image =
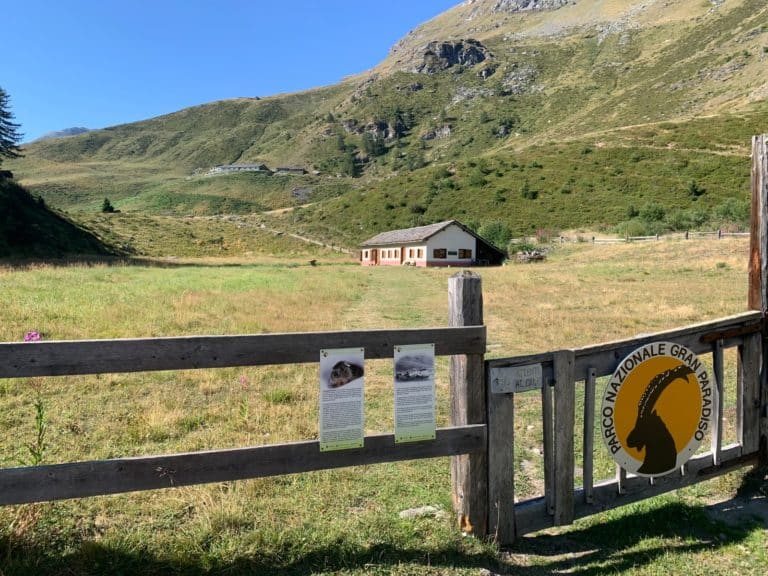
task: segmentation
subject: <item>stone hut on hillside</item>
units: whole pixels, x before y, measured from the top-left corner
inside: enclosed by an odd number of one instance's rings
[[[245,164],[240,164],[220,165],[216,166],[209,171],[209,174],[221,174],[243,172],[255,172],[272,174],[272,172],[264,163],[247,163]]]

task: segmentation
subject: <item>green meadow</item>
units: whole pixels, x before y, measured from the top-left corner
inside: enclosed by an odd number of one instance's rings
[[[524,537],[509,550],[461,534],[451,513],[449,461],[440,458],[202,486],[0,508],[0,574],[416,574],[449,575],[491,573],[540,574],[567,572],[582,574],[764,574],[768,545],[764,524],[746,510],[714,513],[709,506],[722,500],[737,505],[767,489],[764,474],[739,472],[675,493],[579,521],[573,526]],[[323,252],[284,258],[190,259],[11,265],[0,268],[4,312],[0,341],[19,342],[29,330],[39,331],[45,340],[254,333],[441,326],[447,324],[447,281],[453,270],[363,268],[338,256]],[[318,437],[317,364],[291,366],[0,380],[0,427],[8,432],[0,442],[2,467],[258,445]],[[746,310],[748,244],[744,238],[605,246],[587,244],[555,245],[545,263],[482,269],[489,358],[591,344],[718,318]],[[540,409],[537,395],[521,395],[516,402],[516,489],[521,500],[542,493]],[[366,369],[366,433],[392,431],[392,361],[368,361]],[[438,361],[438,424],[447,426],[449,409],[447,358]],[[734,358],[727,356],[726,441],[734,441]],[[413,520],[400,519],[400,510],[435,505],[442,513]],[[596,442],[596,477],[611,477],[614,465]]]

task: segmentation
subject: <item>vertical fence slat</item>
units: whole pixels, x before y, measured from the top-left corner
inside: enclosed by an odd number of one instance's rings
[[[501,546],[511,545],[515,539],[514,484],[514,394],[493,394],[490,386],[487,386],[488,418],[488,514],[489,534]]]
[[[554,462],[554,436],[553,399],[553,387],[548,382],[544,382],[542,389],[542,410],[544,477],[545,497],[546,505],[548,514],[553,515],[555,511],[554,498],[555,467]]]
[[[723,342],[720,338],[713,343],[713,367],[716,389],[716,394],[714,411],[714,425],[711,431],[711,448],[713,459],[713,465],[717,466],[721,464],[721,460],[724,402],[725,402],[724,389],[724,371]]]
[[[481,537],[487,536],[488,480],[487,452],[453,457],[451,465],[453,503],[461,530]],[[485,423],[487,418],[484,361],[483,354],[451,355],[450,373],[452,421],[454,425],[477,424]],[[465,270],[449,278],[449,326],[478,326],[483,324],[483,308],[481,276]]]
[[[555,498],[554,525],[566,525],[572,523],[574,518],[574,468],[575,464],[574,451],[575,413],[575,353],[571,349],[555,352],[554,357],[555,391],[554,398],[554,419],[555,425],[554,436],[555,448],[554,452],[555,466]]]
[[[739,442],[742,446],[744,454],[749,454],[757,451],[759,446],[760,392],[761,334],[746,336],[743,344],[739,349],[740,362],[738,392],[739,401],[738,412],[738,424]]]
[[[626,494],[626,489],[627,471],[619,465],[617,463],[616,468],[616,476],[617,494]]]
[[[593,503],[593,492],[594,480],[593,476],[594,464],[594,423],[596,375],[596,369],[589,367],[585,381],[584,398],[583,454],[583,490],[585,502],[589,504]]]

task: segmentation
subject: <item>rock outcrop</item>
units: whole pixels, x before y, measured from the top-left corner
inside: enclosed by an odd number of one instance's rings
[[[490,10],[493,12],[515,13],[527,11],[535,11],[556,10],[566,5],[575,3],[574,0],[496,0]],[[483,0],[466,0],[464,4],[469,6],[478,3]]]
[[[492,56],[489,50],[479,41],[472,39],[452,41],[435,41],[428,44],[423,55],[423,62],[415,68],[414,72],[428,74],[434,74],[456,65],[473,66],[485,61]]]

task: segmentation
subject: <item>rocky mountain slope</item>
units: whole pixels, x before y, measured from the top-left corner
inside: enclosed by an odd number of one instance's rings
[[[284,224],[351,243],[387,228],[457,217],[481,226],[498,220],[517,234],[544,227],[607,226],[638,217],[644,206],[658,204],[665,216],[686,212],[694,224],[713,223],[725,203],[744,199],[749,137],[768,126],[766,61],[768,57],[768,5],[762,0],[468,0],[407,34],[378,67],[331,87],[283,96],[216,102],[145,121],[29,145],[26,157],[9,165],[31,188],[52,204],[75,210],[95,210],[105,194],[122,210],[184,214],[260,211],[309,204],[303,211],[281,215]],[[249,162],[305,167],[308,175],[277,178],[254,175],[203,177],[212,165]]]

